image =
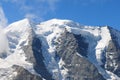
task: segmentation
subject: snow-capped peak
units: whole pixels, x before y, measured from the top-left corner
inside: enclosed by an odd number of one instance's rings
[[[17,46],[23,43],[23,42],[27,44],[28,40],[28,37],[32,36],[31,37],[35,34],[34,33],[32,27],[29,20],[28,19],[24,19],[19,21],[18,21],[11,24],[6,28],[5,27],[5,32],[7,36],[10,48],[10,51],[15,52],[13,51],[20,46]]]
[[[33,68],[32,64],[27,61],[26,62],[26,58],[27,58],[25,53],[23,49],[23,48],[31,43],[28,42],[32,41],[32,37],[34,36],[34,32],[31,25],[29,20],[27,19],[25,19],[18,21],[11,24],[6,28],[5,27],[4,31],[7,37],[8,41],[9,48],[9,52],[4,54],[6,56],[2,58],[0,58],[0,63],[4,65],[0,65],[0,68],[7,68],[11,67],[10,68],[14,65],[22,66],[22,67],[31,72],[35,73]]]
[[[7,31],[14,32],[14,31],[21,32],[25,32],[26,30],[27,29],[31,27],[30,25],[30,21],[28,19],[25,19],[18,21],[11,24],[5,29],[6,33]]]
[[[41,60],[40,66],[44,66],[50,73],[55,80],[66,80],[66,76],[70,73],[67,72],[71,70],[66,67],[65,66],[65,69],[63,65],[67,65],[64,60],[63,57],[58,55],[59,59],[56,59],[57,53],[58,52],[57,49],[61,51],[65,58],[65,56],[69,57],[69,53],[73,52],[68,50],[75,49],[74,47],[76,47],[81,48],[81,52],[78,53],[76,49],[76,52],[73,54],[77,54],[76,56],[79,55],[79,58],[87,59],[89,63],[94,65],[93,68],[96,67],[98,71],[104,78],[109,79],[111,75],[110,76],[108,72],[106,72],[106,70],[102,68],[106,64],[105,61],[103,61],[106,56],[106,49],[109,43],[112,39],[111,34],[112,33],[117,36],[113,36],[113,37],[117,37],[117,40],[115,41],[120,42],[118,37],[120,36],[119,34],[120,33],[113,30],[110,33],[110,28],[109,30],[108,26],[101,27],[97,26],[98,27],[88,26],[84,26],[70,20],[66,20],[54,19],[43,22],[37,25],[31,25],[31,23],[28,19],[25,19],[18,21],[11,24],[6,28],[4,30],[7,36],[9,47],[9,53],[8,55],[7,53],[5,58],[0,58],[0,63],[5,65],[0,65],[0,68],[6,68],[10,67],[14,65],[18,65],[21,66],[26,69],[30,72],[34,74],[34,68],[33,68],[35,56],[37,56],[34,54],[39,54],[38,59],[40,58],[44,58],[39,61],[40,62]],[[73,60],[73,65],[71,62],[69,66],[71,66],[72,64],[73,68],[75,66],[74,63],[76,61],[76,65],[79,69],[81,66],[77,65],[81,63],[77,62],[77,60],[72,59],[68,58],[68,59]],[[83,40],[83,41],[87,47],[88,48],[84,48],[82,43],[79,43],[79,42]],[[86,56],[82,55],[82,51],[83,51],[86,50]],[[41,75],[43,74],[37,72],[39,72],[40,71],[36,72]],[[64,48],[67,49],[64,53]],[[39,69],[44,70],[42,69],[45,69],[40,67]],[[63,41],[65,43],[62,43],[62,39]],[[68,43],[67,40],[70,40]],[[70,34],[70,36],[68,35],[66,34]],[[58,46],[60,46],[59,49],[58,48]],[[31,59],[33,59],[33,63],[32,61]],[[74,40],[71,39],[75,38],[74,39]],[[60,44],[60,45],[57,44],[61,43]],[[78,46],[75,45],[79,44],[78,45]],[[0,49],[2,47],[1,45]],[[37,60],[36,58],[35,62]],[[80,73],[80,72],[81,71],[77,72]],[[113,72],[109,73],[111,74]],[[68,36],[70,37],[65,37]],[[80,37],[82,38],[77,38]],[[66,39],[65,41],[63,40]],[[72,44],[71,42],[72,40]],[[62,68],[63,66],[63,70]]]

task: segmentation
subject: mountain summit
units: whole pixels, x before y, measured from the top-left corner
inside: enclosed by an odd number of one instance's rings
[[[120,32],[108,26],[99,27],[99,26],[95,27],[91,26],[84,26],[70,20],[64,20],[54,19],[46,21],[36,25],[33,25],[28,19],[24,19],[13,23],[6,27],[3,32],[5,33],[6,37],[7,38],[6,43],[8,43],[6,51],[0,51],[0,80],[120,80]],[[1,49],[3,45],[0,45]]]

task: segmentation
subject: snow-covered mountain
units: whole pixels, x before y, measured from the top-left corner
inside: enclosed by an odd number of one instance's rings
[[[27,19],[23,19],[23,20],[18,21],[11,24],[3,30],[1,31],[4,31],[0,34],[5,36],[2,43],[5,43],[5,46],[1,45],[0,46],[0,47],[2,51],[0,51],[0,80],[120,80],[120,32],[108,26],[99,27],[99,26],[94,27],[90,26],[84,26],[70,20],[64,20],[54,19],[47,21],[39,23],[41,24],[36,25],[31,22]]]

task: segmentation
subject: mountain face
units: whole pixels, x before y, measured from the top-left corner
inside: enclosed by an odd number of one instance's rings
[[[8,43],[8,44],[3,51],[0,51],[0,80],[120,80],[120,32],[108,26],[98,27],[87,26],[83,26],[79,24],[69,20],[62,20],[54,19],[47,21],[39,23],[41,24],[35,25],[28,20],[29,19],[23,19],[25,20],[18,21],[11,24],[7,27],[6,27],[3,32],[7,39],[3,42]],[[1,49],[3,45],[0,45]]]

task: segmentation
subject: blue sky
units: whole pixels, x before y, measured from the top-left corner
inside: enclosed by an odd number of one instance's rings
[[[63,19],[69,19],[80,23],[81,24],[95,26],[101,26],[108,25],[120,30],[120,0],[0,0],[0,5],[2,10],[3,9],[5,17],[8,22],[8,24],[18,20],[22,19],[26,17],[33,20],[37,22],[39,22],[47,20],[54,18]]]

